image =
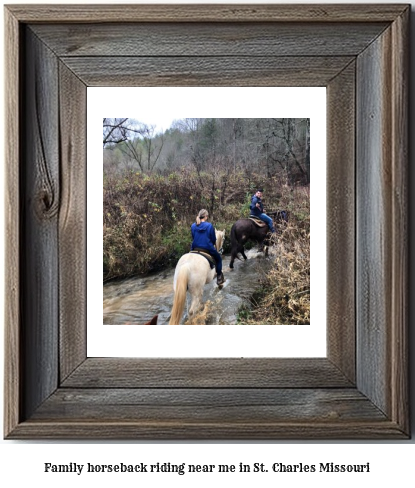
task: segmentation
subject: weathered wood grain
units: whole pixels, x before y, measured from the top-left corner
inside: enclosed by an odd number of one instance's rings
[[[217,23],[226,22],[298,22],[392,22],[407,9],[407,5],[401,4],[375,4],[315,5],[311,4],[295,5],[282,4],[276,5],[182,5],[82,5],[82,9],[77,5],[44,5],[40,4],[35,6],[21,5],[10,5],[6,8],[21,22],[32,23],[56,23],[61,22],[92,23],[90,22],[103,23],[118,22],[122,23],[137,22],[213,22]]]
[[[86,357],[86,278],[85,262],[86,248],[86,126],[85,120],[87,87],[60,61],[59,68],[59,84],[60,150],[61,194],[58,226],[59,272],[59,317],[60,365],[59,372],[61,381],[73,371]]]
[[[127,57],[138,56],[200,56],[225,56],[264,57],[264,46],[266,46],[266,56],[356,56],[380,35],[388,26],[386,22],[372,23],[283,23],[250,23],[225,24],[203,23],[190,24],[186,23],[108,24],[77,24],[34,25],[30,28],[60,57],[87,56],[101,57],[106,56]]]
[[[268,424],[281,421],[302,423],[313,421],[318,418],[320,422],[340,425],[352,421],[388,421],[387,417],[383,414],[366,398],[354,388],[332,389],[277,389],[235,388],[159,389],[77,389],[79,390],[63,388],[50,398],[45,401],[31,418],[37,421],[86,421],[96,418],[104,418],[108,421],[137,422],[148,421],[161,422],[188,422],[204,424],[209,423],[251,423]]]
[[[384,412],[390,412],[387,394],[388,374],[388,345],[390,341],[391,298],[390,293],[390,269],[391,217],[391,161],[383,151],[390,148],[389,144],[383,145],[390,133],[390,104],[385,97],[390,89],[390,78],[385,71],[385,65],[388,61],[383,54],[386,38],[390,38],[390,34],[386,34],[383,38],[370,46],[359,58],[357,64],[357,81],[358,85],[357,108],[357,232],[359,238],[357,245],[357,333],[359,337],[357,353],[358,369],[357,382],[362,391],[374,400]],[[370,346],[373,353],[367,356],[365,344]]]
[[[20,327],[21,319],[20,298],[21,278],[23,271],[20,266],[20,211],[20,147],[19,138],[21,121],[18,116],[20,104],[19,97],[20,74],[18,61],[20,56],[19,33],[18,22],[11,16],[9,12],[5,10],[5,45],[8,55],[5,60],[5,92],[7,96],[5,100],[6,121],[5,128],[5,157],[6,161],[5,168],[5,259],[6,266],[5,271],[5,355],[4,366],[5,370],[4,393],[5,404],[4,413],[4,434],[8,433],[18,425],[20,419],[19,408],[21,401],[21,390],[23,386],[20,365],[20,359],[22,352],[20,346]]]
[[[392,316],[393,320],[391,336],[391,419],[402,425],[404,430],[409,431],[409,396],[408,387],[409,365],[408,313],[409,259],[408,200],[408,178],[409,170],[408,165],[401,162],[409,161],[409,129],[408,125],[409,117],[409,83],[408,79],[409,67],[409,35],[410,11],[408,10],[391,25],[391,42],[395,48],[392,52],[392,73],[391,92],[392,97],[391,152],[393,169],[392,178],[392,230],[393,234],[392,251],[392,279],[391,283],[392,301]]]
[[[62,385],[66,387],[77,388],[83,387],[112,388],[120,387],[127,388],[151,388],[212,388],[216,387],[227,388],[278,388],[294,388],[349,387],[353,385],[339,369],[326,359],[301,358],[296,359],[174,359],[88,358]]]
[[[407,168],[404,163],[407,159],[407,119],[406,52],[404,35],[398,44],[391,42],[396,29],[401,30],[408,18],[403,17],[398,20],[399,27],[390,28],[358,58],[357,71],[358,98],[357,137],[357,246],[357,323],[358,345],[357,351],[358,371],[357,384],[360,390],[373,400],[387,415],[402,419],[408,407],[408,397],[405,372],[401,375],[398,371],[407,371],[407,307],[405,290],[407,286]],[[366,354],[369,348],[372,354]]]
[[[60,199],[59,104],[58,61],[55,55],[30,32],[26,32],[25,41],[26,54],[25,59],[25,93],[24,130],[21,134],[25,142],[21,163],[22,198],[21,223],[23,248],[20,256],[24,277],[21,284],[22,336],[22,357],[24,384],[23,392],[24,406],[23,410],[24,416],[30,416],[46,397],[50,395],[58,386],[58,323],[59,305],[58,286],[58,215]]]
[[[407,182],[407,42],[409,8],[405,5],[271,6],[68,6],[12,6],[6,8],[8,91],[7,112],[11,144],[6,153],[8,173],[7,214],[9,285],[6,321],[6,377],[5,438],[212,439],[330,439],[342,438],[403,439],[409,436],[407,381]],[[78,283],[67,273],[74,258],[74,270],[81,274],[84,248],[82,209],[85,196],[83,179],[74,174],[85,170],[82,156],[86,142],[82,122],[85,118],[85,85],[100,84],[112,77],[121,85],[146,83],[146,76],[155,86],[205,84],[210,71],[211,84],[235,86],[239,84],[292,85],[320,83],[328,89],[329,216],[341,222],[329,225],[330,247],[339,242],[338,232],[347,240],[337,251],[330,248],[329,284],[339,288],[329,290],[328,359],[316,360],[226,360],[165,360],[85,358],[84,280]],[[154,29],[178,40],[177,47],[155,45],[153,53],[167,52],[165,57],[145,58],[140,54],[152,48],[146,40],[136,59],[77,55],[94,49],[87,30],[76,27],[72,45],[65,38],[59,49],[72,55],[62,57],[46,46],[57,36],[46,31],[56,23],[105,24],[124,23],[153,22],[167,24]],[[330,51],[335,28],[351,22],[354,32],[363,32],[368,24],[371,41],[351,57],[352,35],[345,39],[344,51],[335,43],[340,55],[329,59],[318,53],[305,57],[293,56],[293,39],[303,37],[299,23],[331,25],[326,34],[310,43]],[[207,46],[201,56],[170,56],[191,47],[188,41],[178,39],[177,22],[196,23]],[[235,28],[225,23],[248,23],[250,35],[245,41],[242,34],[226,37]],[[276,23],[286,22],[285,46],[271,33]],[[351,159],[356,147],[356,188],[353,196]],[[228,55],[247,47],[252,68],[242,57]],[[287,55],[268,59],[267,43],[279,52]],[[255,23],[262,22],[269,36],[259,36]],[[350,291],[354,273],[345,269],[348,262],[356,271],[354,294]],[[108,51],[120,42],[119,35],[107,43]],[[391,24],[378,35],[373,32],[384,22]],[[73,250],[66,239],[71,232],[76,238]],[[136,49],[125,38],[123,52]],[[105,43],[94,34],[100,51],[105,51]],[[356,337],[351,329],[356,306]],[[333,281],[334,270],[345,277]],[[353,110],[356,121],[356,137],[353,133]],[[340,206],[356,204],[342,213]],[[211,35],[204,23],[213,22]],[[223,52],[226,65],[215,54]],[[148,24],[143,31],[150,33],[154,26]],[[348,184],[341,189],[340,179],[344,178]],[[353,239],[356,247],[356,260],[353,256]],[[342,123],[347,138],[342,140]],[[97,25],[94,32],[106,32]],[[356,105],[352,108],[355,85]],[[340,161],[332,162],[337,151]],[[353,211],[358,223],[353,227]]]
[[[350,439],[348,440],[404,440],[405,436],[396,424],[390,421],[379,421],[373,420],[339,423],[322,422],[318,420],[312,421],[288,423],[283,420],[274,422],[265,423],[257,422],[255,418],[250,422],[243,423],[233,422],[209,422],[201,424],[190,420],[177,422],[164,422],[156,423],[151,420],[140,422],[114,422],[103,419],[99,421],[64,422],[38,421],[28,421],[19,425],[11,435],[9,439],[70,439],[77,440],[82,439],[91,440],[95,439],[132,440],[209,440],[213,441],[222,440],[298,440],[305,441]]]
[[[326,227],[327,239],[327,342],[328,356],[351,381],[355,382],[356,373],[355,352],[356,343],[355,338],[355,244],[356,240],[355,225],[355,84],[355,62],[353,62],[327,85],[327,130],[329,135],[327,147],[327,223]]]
[[[153,57],[149,58],[133,57],[86,57],[62,58],[64,64],[89,86],[325,86],[354,58],[348,57],[321,57],[317,58],[309,57],[233,57],[231,63],[227,57],[212,57]]]

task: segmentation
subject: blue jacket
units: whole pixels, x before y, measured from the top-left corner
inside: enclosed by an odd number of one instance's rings
[[[255,195],[254,195],[251,200],[250,210],[252,215],[259,217],[263,212],[263,206],[261,198],[260,198]],[[260,204],[260,208],[256,207],[257,202],[258,203]]]
[[[191,227],[191,231],[193,240],[192,244],[191,249],[200,248],[205,249],[210,251],[215,250],[216,236],[214,228],[212,224],[208,222],[202,222],[198,225],[194,222]]]

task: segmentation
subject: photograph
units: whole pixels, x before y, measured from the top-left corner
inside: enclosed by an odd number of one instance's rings
[[[161,110],[160,117],[148,122],[139,116],[128,118],[103,118],[103,324],[179,325],[236,324],[250,325],[263,324],[297,325],[310,323],[310,118],[183,118],[163,119]]]

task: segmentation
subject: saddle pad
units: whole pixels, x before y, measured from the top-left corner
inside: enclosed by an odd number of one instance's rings
[[[255,223],[258,227],[263,227],[267,225],[265,222],[256,217],[252,216],[250,216],[249,219]]]
[[[198,254],[202,256],[207,259],[210,265],[211,270],[212,269],[215,267],[216,263],[213,257],[209,254],[207,252],[195,249],[196,250],[189,251],[192,253]]]

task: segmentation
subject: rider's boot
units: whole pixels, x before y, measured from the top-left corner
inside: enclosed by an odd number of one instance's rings
[[[217,285],[222,285],[225,281],[225,279],[222,271],[221,273],[217,275]]]

